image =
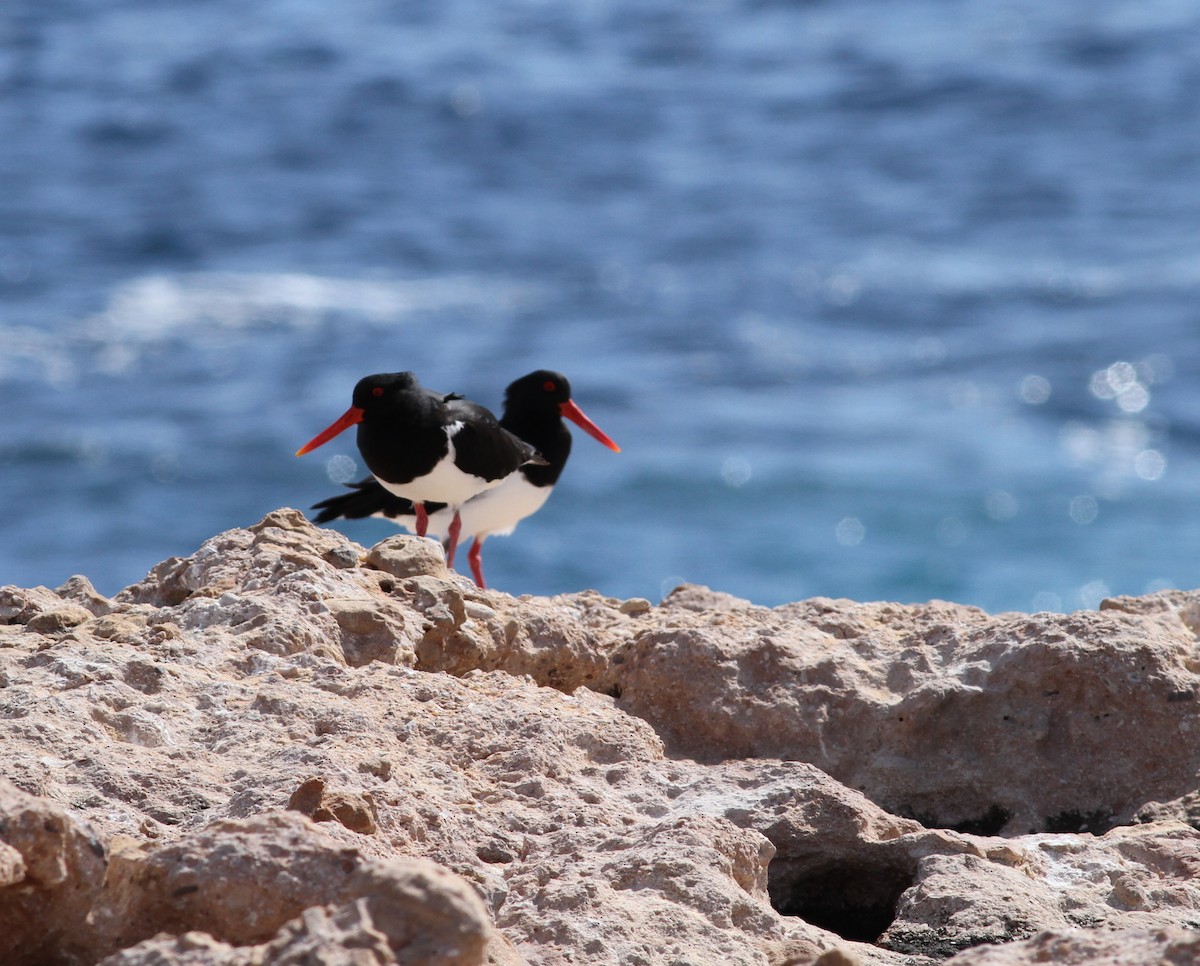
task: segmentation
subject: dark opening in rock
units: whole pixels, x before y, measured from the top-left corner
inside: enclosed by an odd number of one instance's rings
[[[1012,813],[998,804],[993,804],[988,810],[977,816],[953,821],[942,815],[899,807],[894,807],[894,812],[906,818],[914,819],[927,828],[942,828],[973,835],[990,836],[999,835],[1012,817]]]
[[[876,942],[894,920],[900,895],[913,883],[916,868],[887,862],[877,862],[829,856],[818,859],[810,857],[805,860],[782,860],[777,856],[768,869],[768,888],[773,907],[782,915],[794,916],[853,941]]]
[[[964,833],[985,836],[997,836],[1012,817],[1010,812],[998,805],[992,805],[984,814],[974,819],[969,819],[950,824],[949,828]]]
[[[1065,811],[1055,816],[1050,816],[1045,819],[1045,831],[1053,833],[1077,833],[1088,832],[1099,836],[1113,828],[1115,824],[1112,820],[1112,813],[1105,809],[1098,809],[1093,811],[1083,812],[1075,810]]]

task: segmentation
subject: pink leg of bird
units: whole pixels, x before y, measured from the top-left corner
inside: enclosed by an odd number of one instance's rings
[[[447,566],[452,568],[461,528],[461,521],[459,513],[456,511],[447,532],[446,551],[446,556]]]
[[[417,502],[413,503],[416,519],[416,534],[420,537],[425,537],[428,525],[428,516],[423,503]]]
[[[482,571],[481,554],[483,538],[479,536],[476,536],[469,552],[468,557],[473,576],[478,587],[482,589],[486,589]]]

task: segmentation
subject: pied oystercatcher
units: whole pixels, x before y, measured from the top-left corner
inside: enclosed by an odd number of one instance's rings
[[[445,504],[452,515],[447,531],[446,562],[452,566],[461,526],[459,510],[470,498],[495,486],[525,464],[548,466],[548,461],[531,445],[504,429],[489,410],[456,394],[444,395],[423,388],[412,372],[374,374],[361,379],[355,387],[350,408],[343,415],[297,451],[297,457],[311,451],[352,426],[357,424],[357,444],[365,463],[382,487],[392,494],[413,502],[418,535],[424,536],[428,527],[424,503]]]
[[[539,450],[549,465],[526,464],[508,477],[498,486],[476,495],[461,507],[462,530],[474,538],[468,557],[476,584],[484,588],[481,559],[482,544],[489,535],[509,535],[520,520],[536,512],[547,500],[569,457],[572,439],[562,417],[571,420],[608,448],[619,453],[620,447],[587,417],[572,400],[569,381],[560,372],[536,370],[508,385],[500,425]],[[314,508],[322,511],[313,519],[318,525],[338,518],[355,519],[374,516],[390,519],[411,531],[417,529],[414,505],[408,500],[397,498],[372,477],[349,485],[352,491],[314,504]],[[437,535],[445,534],[452,519],[449,509],[429,506],[429,531]]]

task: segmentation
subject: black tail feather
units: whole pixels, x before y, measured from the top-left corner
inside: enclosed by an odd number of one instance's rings
[[[312,519],[315,524],[323,524],[338,519],[360,519],[379,515],[391,519],[403,516],[411,516],[415,512],[411,501],[395,496],[379,484],[373,476],[355,483],[346,484],[351,492],[332,497],[314,504],[312,508],[321,511]]]

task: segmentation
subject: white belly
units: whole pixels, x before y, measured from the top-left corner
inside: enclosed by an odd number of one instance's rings
[[[460,506],[475,495],[499,485],[503,480],[488,481],[463,471],[454,464],[455,449],[452,440],[446,455],[429,474],[407,483],[392,483],[379,479],[380,484],[391,493],[414,502],[436,502],[448,504],[452,507]]]
[[[460,509],[463,536],[485,537],[489,535],[505,535],[511,532],[521,520],[537,511],[544,504],[553,488],[532,486],[521,473],[515,473],[496,486],[470,499]],[[428,535],[440,538],[446,535],[454,512],[448,508],[429,515]],[[395,522],[415,532],[415,517],[396,517]]]

